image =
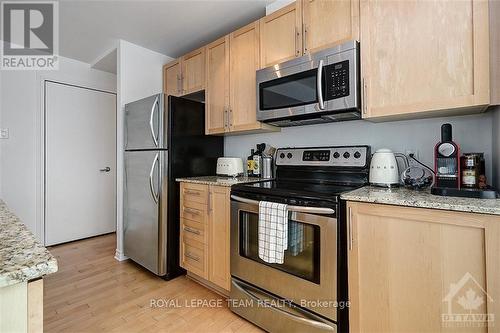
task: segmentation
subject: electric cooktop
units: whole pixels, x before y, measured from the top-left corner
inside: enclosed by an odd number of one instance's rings
[[[296,182],[289,180],[287,181],[275,180],[261,182],[255,183],[239,184],[232,187],[233,192],[242,192],[273,196],[295,198],[308,199],[312,200],[317,199],[338,202],[338,198],[341,193],[343,193],[354,190],[363,186],[363,184],[350,185],[318,183]]]

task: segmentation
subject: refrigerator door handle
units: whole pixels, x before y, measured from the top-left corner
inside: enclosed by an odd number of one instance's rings
[[[153,176],[156,165],[159,161],[159,153],[157,153],[153,161],[149,176],[149,180],[150,190],[152,196],[155,203],[158,203],[159,199],[159,193],[157,192],[155,192],[153,180]]]
[[[151,133],[155,146],[158,147],[158,140],[159,138],[157,134],[155,134],[154,125],[154,117],[155,111],[158,105],[158,109],[159,109],[158,96],[157,96],[153,104],[150,115],[150,120],[149,122]]]

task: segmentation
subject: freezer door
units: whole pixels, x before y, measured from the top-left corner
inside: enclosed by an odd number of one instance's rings
[[[163,143],[164,139],[163,130],[164,128],[163,123],[164,117],[163,113],[164,107],[164,101],[163,94],[158,94],[125,105],[125,150],[163,149],[168,147]]]
[[[167,165],[168,151],[134,151],[125,153],[124,194],[124,254],[136,262],[158,275],[164,275],[166,268],[166,206],[167,192],[163,175],[167,174]]]

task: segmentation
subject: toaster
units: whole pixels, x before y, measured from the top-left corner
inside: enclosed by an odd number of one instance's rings
[[[243,174],[243,162],[241,158],[227,157],[221,157],[217,159],[216,175],[221,176],[229,176],[234,177]]]

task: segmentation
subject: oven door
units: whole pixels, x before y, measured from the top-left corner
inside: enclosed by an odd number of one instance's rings
[[[324,211],[324,208],[304,207],[303,212],[293,211],[289,213],[288,227],[289,233],[288,237],[289,241],[283,264],[269,264],[260,259],[258,255],[258,231],[259,209],[257,201],[232,196],[231,207],[231,275],[268,292],[290,301],[302,307],[319,314],[331,320],[336,321],[337,281],[337,221],[335,217],[313,213]]]

